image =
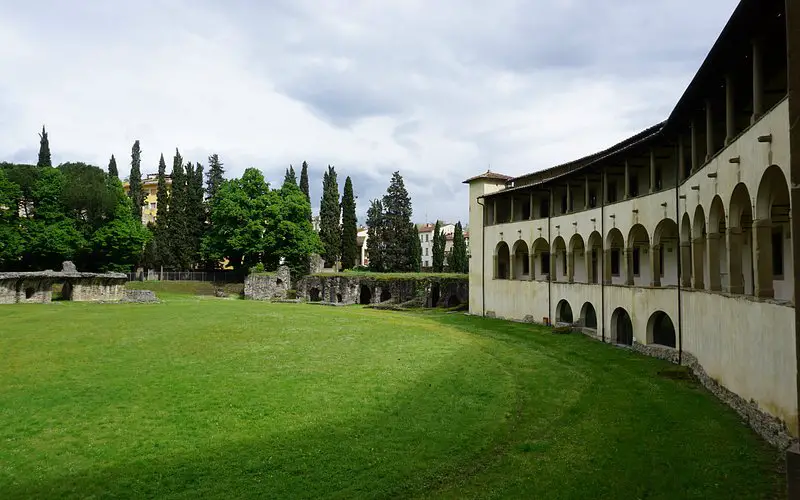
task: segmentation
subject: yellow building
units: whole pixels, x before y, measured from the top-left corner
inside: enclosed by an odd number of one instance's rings
[[[146,225],[148,222],[155,222],[157,210],[157,194],[158,174],[147,174],[142,181],[145,199],[145,203],[142,209],[142,223]],[[124,181],[123,186],[126,194],[129,194],[129,181]],[[167,190],[171,189],[171,179],[169,175],[166,175]]]

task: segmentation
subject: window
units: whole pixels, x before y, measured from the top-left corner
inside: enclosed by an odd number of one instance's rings
[[[543,199],[540,203],[540,217],[542,218],[546,218],[550,216],[549,211],[549,202],[547,199]]]
[[[609,203],[613,203],[617,201],[617,186],[615,181],[609,181],[608,184],[607,188],[608,192],[608,201]]]
[[[523,201],[522,206],[522,220],[529,220],[532,218],[531,215],[531,207],[530,203]]]
[[[589,194],[589,204],[590,208],[596,208],[597,206],[597,194],[595,189],[590,189]]]
[[[567,203],[567,195],[563,195],[561,198],[561,212],[562,214],[567,213],[568,206]]]
[[[779,225],[772,228],[772,259],[773,277],[776,279],[783,279],[784,270],[783,261],[783,227]]]
[[[630,174],[629,181],[630,185],[629,188],[629,192],[631,197],[635,197],[639,195],[639,189],[638,176],[635,174]]]
[[[540,274],[545,275],[549,274],[550,270],[550,253],[545,252],[540,255],[540,261],[541,265]]]
[[[425,236],[425,242],[429,242],[429,234],[426,233]]]
[[[530,272],[530,263],[529,259],[528,254],[523,254],[522,259],[522,274],[527,276]]]
[[[150,202],[150,209],[152,210],[156,210],[157,206],[156,202],[152,202],[151,204]]]
[[[634,247],[633,252],[632,258],[633,262],[633,272],[634,276],[640,276],[640,251],[639,247]]]
[[[613,248],[610,253],[611,263],[610,261],[611,272],[612,276],[620,276],[620,250],[617,248]]]
[[[425,250],[425,256],[428,256],[429,254],[429,248],[426,247]]]
[[[656,167],[655,172],[655,177],[654,181],[655,189],[657,190],[661,190],[663,186],[662,172],[660,167]]]

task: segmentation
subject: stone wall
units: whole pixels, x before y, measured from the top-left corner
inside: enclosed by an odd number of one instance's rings
[[[305,277],[298,282],[297,289],[298,296],[310,302],[322,302],[365,305],[385,303],[404,304],[412,303],[421,307],[453,307],[468,303],[468,278],[455,275],[451,277],[416,275],[402,276],[394,275],[337,273],[339,274],[318,274]]]
[[[64,283],[63,294],[65,300],[82,301],[104,301],[113,302],[120,301],[124,295],[124,286],[127,279],[126,275],[121,273],[82,273],[77,271],[71,262],[64,262],[62,271],[58,272],[50,270],[38,272],[0,273],[0,304],[25,303],[49,303],[52,299],[52,287],[54,283]]]
[[[244,293],[245,299],[254,300],[279,300],[286,299],[291,285],[291,275],[288,266],[280,266],[276,273],[261,273],[248,275],[245,280],[244,289]]]

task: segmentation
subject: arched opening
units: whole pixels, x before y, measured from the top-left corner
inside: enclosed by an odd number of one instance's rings
[[[430,307],[437,307],[439,303],[440,299],[440,287],[439,283],[432,283],[431,288]]]
[[[452,295],[448,298],[447,303],[447,307],[450,308],[457,307],[461,305],[461,302],[456,295]]]
[[[680,236],[680,250],[679,257],[681,266],[681,285],[684,287],[691,287],[692,265],[691,227],[691,224],[688,213],[684,213],[681,223]]]
[[[494,279],[509,279],[510,273],[510,252],[507,243],[502,241],[496,246],[494,260]]]
[[[360,288],[359,299],[359,303],[362,305],[367,305],[371,303],[372,297],[372,293],[370,289],[367,285],[362,284]]]
[[[699,290],[704,289],[706,283],[709,283],[707,276],[708,266],[705,265],[706,253],[706,233],[705,214],[702,206],[698,205],[695,210],[692,227],[692,287]]]
[[[582,307],[581,312],[581,320],[582,324],[585,328],[592,329],[597,329],[597,318],[595,309],[590,302],[586,302]]]
[[[277,278],[276,281],[276,285],[281,286],[283,284],[283,280],[281,278]]]
[[[657,226],[654,232],[653,239],[653,245],[651,249],[650,259],[651,275],[652,273],[651,286],[678,286],[678,272],[679,240],[678,227],[674,220],[670,219],[663,219]]]
[[[728,253],[726,247],[726,240],[725,236],[726,230],[725,210],[720,196],[715,196],[710,206],[708,220],[708,230],[706,236],[707,243],[706,248],[707,250],[706,255],[708,267],[708,289],[712,291],[720,291],[727,286],[727,263]]]
[[[31,299],[34,295],[36,291],[35,288],[31,287],[26,287],[24,290],[26,300],[27,299]]]
[[[573,315],[572,310],[570,304],[566,300],[562,299],[562,300],[558,302],[556,309],[556,323],[566,323],[573,324]]]
[[[320,302],[321,300],[321,296],[320,289],[315,287],[312,287],[309,291],[309,295],[311,303],[312,302]]]
[[[676,335],[674,326],[670,317],[662,311],[657,311],[653,313],[648,321],[647,330],[647,338],[648,344],[656,344],[676,348]]]
[[[791,300],[793,296],[793,280],[786,278],[793,275],[791,228],[789,216],[790,208],[788,184],[781,168],[774,165],[766,169],[758,189],[756,204],[757,220],[753,224],[754,240],[754,253],[756,257],[755,272],[755,295],[762,297],[773,297],[783,300]]]
[[[625,284],[623,255],[624,241],[621,231],[617,228],[612,228],[608,233],[606,240],[606,254],[605,261],[604,280],[606,284]]]
[[[585,255],[585,248],[584,241],[580,234],[575,233],[571,238],[569,242],[568,267],[568,277],[570,282],[579,283],[588,283]]]
[[[613,339],[616,343],[629,346],[633,344],[633,327],[631,319],[626,310],[622,308],[617,308],[613,313],[611,319],[611,328],[613,336]]]
[[[751,199],[745,183],[738,183],[732,193],[729,209],[728,226],[726,233],[728,256],[728,293],[753,295],[752,280],[753,276],[752,257],[752,229],[753,221]]]
[[[567,281],[568,271],[567,253],[565,241],[560,235],[554,239],[553,245],[552,256],[555,261],[551,261],[551,270],[553,270],[553,274],[552,278],[554,281],[561,282]]]
[[[342,303],[343,301],[343,297],[341,293],[337,293],[336,295],[337,303]]]
[[[533,242],[532,251],[534,258],[534,262],[532,271],[535,279],[543,281],[547,281],[550,271],[550,254],[548,242],[543,238],[539,238]]]
[[[643,225],[639,224],[635,224],[631,229],[628,236],[626,258],[626,284],[636,286],[650,286],[652,282],[652,277],[650,261],[650,239],[647,231]]]
[[[590,235],[587,241],[587,247],[585,253],[585,264],[587,275],[587,282],[591,284],[599,284],[600,263],[602,262],[602,237],[599,232],[595,231],[590,234]]]
[[[65,281],[62,287],[61,296],[61,300],[72,300],[73,290],[73,284],[69,281]]]
[[[383,289],[381,292],[380,298],[380,302],[384,302],[388,301],[392,298],[391,293],[388,289]]]
[[[530,264],[528,246],[526,242],[522,240],[518,240],[514,245],[513,252],[513,274],[512,279],[521,280],[528,280],[530,277]]]

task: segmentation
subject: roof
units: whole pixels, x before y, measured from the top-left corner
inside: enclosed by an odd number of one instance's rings
[[[487,170],[486,172],[477,176],[472,177],[462,182],[465,183],[469,183],[478,180],[482,179],[495,180],[507,181],[513,178],[507,175],[494,172]]]

